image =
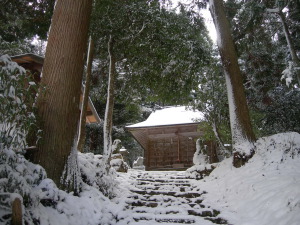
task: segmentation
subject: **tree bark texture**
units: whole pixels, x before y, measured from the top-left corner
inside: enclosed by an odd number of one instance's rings
[[[300,87],[300,68],[299,70],[300,65],[300,61],[295,50],[295,48],[292,40],[290,34],[286,20],[284,15],[282,11],[279,11],[278,14],[280,18],[283,28],[286,39],[289,49],[294,67],[297,67],[296,72],[298,84]]]
[[[109,159],[112,153],[112,128],[113,122],[112,124],[113,117],[114,97],[114,88],[115,84],[116,68],[115,69],[116,60],[114,55],[113,42],[114,42],[112,37],[111,36],[108,45],[108,50],[110,62],[109,67],[109,78],[108,83],[107,100],[106,104],[105,115],[103,131],[104,137],[103,135],[104,141],[104,152],[103,154],[107,156],[109,161]]]
[[[233,148],[236,153],[234,159],[234,165],[238,167],[244,164],[246,159],[252,156],[254,152],[252,143],[256,140],[255,136],[253,132],[250,120],[248,107],[247,104],[243,85],[241,72],[238,63],[237,55],[231,33],[230,24],[226,17],[222,0],[210,0],[210,11],[218,34],[217,41],[220,54],[225,74],[229,104],[231,128],[233,144]],[[248,141],[249,144],[249,152],[243,152],[244,148],[240,148],[240,146]]]
[[[49,178],[53,179],[56,184],[61,188],[61,177],[73,144],[79,118],[79,101],[84,63],[84,59],[87,43],[87,36],[92,5],[92,0],[57,0],[52,19],[42,74],[41,87],[37,102],[39,116],[41,120],[43,131],[41,143],[38,146],[38,151],[33,157],[33,161],[44,167]]]
[[[83,151],[84,141],[85,143],[86,131],[85,127],[86,125],[86,114],[88,103],[88,99],[90,88],[91,73],[93,56],[94,48],[94,43],[92,38],[90,37],[88,54],[87,61],[86,78],[85,85],[82,102],[80,118],[78,133],[78,137],[77,148],[79,152],[82,152]]]

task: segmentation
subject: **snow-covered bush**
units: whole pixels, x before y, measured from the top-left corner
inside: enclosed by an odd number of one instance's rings
[[[46,176],[44,169],[38,165],[33,164],[28,161],[19,153],[23,152],[27,144],[26,137],[30,129],[35,126],[36,119],[32,111],[34,97],[31,90],[35,85],[26,73],[25,69],[12,62],[8,55],[2,55],[0,58],[0,183],[1,203],[1,209],[2,213],[0,219],[4,224],[10,223],[11,205],[12,196],[18,196],[23,201],[23,206],[27,208],[37,204],[39,202],[37,193],[32,192],[33,188],[39,184]],[[25,209],[24,216],[29,218],[28,213]]]
[[[26,138],[31,128],[35,126],[36,119],[32,111],[32,106],[34,98],[31,88],[35,86],[24,69],[11,60],[8,55],[0,56],[0,224],[7,225],[11,223],[12,211],[12,200],[16,197],[20,198],[22,205],[22,216],[24,224],[39,224],[49,220],[50,217],[60,217],[61,214],[65,214],[66,219],[75,213],[69,211],[71,204],[64,202],[71,198],[74,203],[76,197],[79,198],[81,193],[83,195],[91,194],[99,196],[99,202],[108,200],[103,194],[110,197],[115,195],[117,186],[115,181],[116,173],[112,167],[108,172],[103,159],[92,154],[77,154],[77,149],[74,148],[69,158],[65,176],[67,177],[66,181],[75,181],[77,196],[59,189],[51,179],[48,179],[45,171],[41,166],[34,164],[25,159],[23,154],[24,150],[27,145]],[[59,224],[49,222],[45,224]],[[52,218],[51,221],[56,220]]]
[[[106,159],[101,156],[103,155],[95,155],[92,153],[78,153],[78,162],[80,173],[81,173],[82,181],[86,184],[94,187],[101,191],[104,195],[110,197],[114,197],[115,193],[116,186],[116,179],[115,179],[117,175],[115,170],[112,166],[107,172],[106,170],[107,168],[105,164],[106,163]]]
[[[30,40],[26,39],[25,40],[11,41],[7,42],[9,41],[4,40],[2,36],[0,34],[0,55],[6,55],[4,54],[12,55],[16,55],[23,54],[27,52],[31,52],[34,50]]]
[[[116,175],[116,171],[114,165],[110,169],[106,164],[107,160],[101,155],[95,155],[92,153],[82,153],[78,152],[76,147],[73,147],[64,170],[61,180],[69,190],[72,190],[77,195],[84,189],[88,186],[92,186],[97,189],[101,191],[105,196],[110,197],[114,197],[115,193],[116,181],[115,182]],[[125,162],[122,160],[123,164]]]
[[[118,172],[124,172],[126,173],[130,167],[128,165],[124,160],[122,154],[118,153],[119,154],[112,154],[110,162],[110,165]]]
[[[9,148],[10,146],[14,147],[19,146],[14,150],[22,150],[26,145],[26,136],[31,128],[35,126],[35,121],[36,121],[32,106],[34,98],[32,90],[35,86],[35,84],[28,75],[23,67],[18,66],[18,64],[12,61],[8,55],[2,55],[0,58],[0,145],[5,146]]]
[[[199,180],[199,179],[203,179],[204,177],[209,176],[210,173],[216,168],[217,164],[217,163],[213,164],[195,165],[189,168],[185,171],[185,175],[187,178],[191,178]]]
[[[28,161],[20,154],[18,154],[16,149],[4,147],[2,146],[0,150],[0,196],[1,200],[0,209],[1,212],[0,217],[0,224],[10,224],[11,214],[11,202],[14,196],[18,196],[22,200],[23,206],[23,213],[24,221],[28,221],[28,224],[32,224],[31,216],[29,209],[38,205],[40,200],[38,192],[33,191],[36,186],[44,179],[46,178],[46,174],[44,169],[40,166],[32,163]]]

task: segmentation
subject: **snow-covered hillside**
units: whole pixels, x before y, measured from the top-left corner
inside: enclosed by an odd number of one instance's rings
[[[202,180],[191,180],[190,182],[193,186],[193,191],[199,189],[208,193],[200,195],[203,199],[202,204],[220,211],[219,217],[224,218],[229,224],[240,225],[299,225],[300,217],[300,133],[285,133],[259,139],[256,143],[257,152],[254,156],[245,166],[238,168],[232,167],[232,158],[227,159],[219,164],[213,172]],[[92,225],[101,224],[140,224],[125,216],[131,214],[130,208],[126,207],[126,199],[131,194],[130,190],[135,189],[131,174],[136,172],[131,170],[126,174],[117,174],[115,182],[108,181],[115,185],[112,190],[116,196],[112,199],[106,197],[96,188],[101,184],[95,177],[99,168],[98,158],[92,154],[79,154],[79,163],[85,175],[85,180],[89,182],[81,187],[82,192],[77,196],[58,189],[50,179],[43,178],[40,183],[36,186],[36,176],[39,171],[33,171],[25,168],[36,168],[24,159],[18,161],[18,167],[11,167],[8,161],[2,160],[1,170],[6,169],[13,178],[20,177],[19,181],[25,183],[31,180],[35,180],[30,189],[29,184],[23,185],[27,189],[23,192],[29,193],[33,202],[27,203],[28,199],[22,199],[25,205],[23,209],[24,217],[28,224],[37,224],[37,220],[44,225],[77,225],[88,224]],[[10,208],[1,203],[0,212],[0,224],[9,224],[8,216]],[[10,180],[4,178],[1,173],[0,186],[1,196],[8,195],[5,184]],[[30,179],[29,171],[33,173],[34,179]],[[119,218],[128,218],[124,222]],[[180,172],[182,176],[187,172]],[[21,194],[19,189],[15,191]],[[176,209],[176,204],[172,206]]]
[[[240,168],[236,168],[232,166],[232,157],[219,164],[217,168],[207,177],[200,181],[193,181],[203,189],[207,191],[204,202],[221,211],[221,215],[233,224],[244,225],[268,225],[272,224],[281,225],[300,225],[300,135],[297,133],[283,133],[259,139],[256,143],[256,153],[252,159],[244,166]]]

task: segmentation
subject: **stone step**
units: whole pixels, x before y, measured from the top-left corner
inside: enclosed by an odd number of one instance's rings
[[[195,220],[191,219],[187,219],[175,218],[167,218],[159,219],[161,218],[156,218],[155,221],[157,222],[172,223],[172,224],[176,223],[183,224],[190,224],[195,223]]]
[[[136,185],[137,188],[141,190],[151,190],[155,191],[160,190],[164,190],[173,189],[174,191],[181,192],[189,192],[193,190],[191,187],[187,186],[181,187],[183,186],[168,186],[170,185],[159,186],[143,185]]]
[[[196,221],[195,217],[187,215],[180,215],[176,214],[154,215],[151,213],[135,213],[133,214],[133,218],[136,222],[149,221],[154,221],[160,223],[180,224],[192,224],[196,222]]]
[[[174,181],[175,182],[154,182],[156,183],[149,181],[144,181],[138,180],[138,183],[136,184],[141,185],[148,185],[159,186],[168,185],[183,186],[190,186],[192,185],[188,182],[180,182],[178,183]]]
[[[141,207],[139,206],[149,207],[153,208],[158,206],[158,203],[153,201],[152,202],[148,201],[135,201],[129,204],[133,207]]]
[[[184,208],[192,211],[189,213],[192,215],[193,211],[195,216],[198,210],[199,212],[199,209],[203,209],[205,208],[209,211],[211,211],[211,209],[203,204],[199,203],[191,203],[184,199],[181,200],[183,201],[176,201],[169,199],[161,201],[155,201],[155,199],[151,200],[133,199],[132,200],[128,199],[126,202],[128,207],[127,208],[147,207],[149,207],[154,208],[159,206],[167,208],[170,207],[174,207],[174,203],[175,201],[178,205],[182,205],[186,206]],[[212,215],[214,215],[215,211]]]
[[[159,213],[162,214],[166,214],[164,215],[172,214],[176,214],[181,213],[177,210],[174,210],[171,209],[167,210],[163,213]],[[134,212],[137,213],[147,213],[148,211],[147,209],[147,211],[144,209],[134,209]]]
[[[210,210],[209,210],[206,209],[201,211],[197,210],[188,210],[188,214],[191,215],[195,216],[204,217],[204,219],[208,220],[216,224],[228,224],[228,222],[224,219],[217,216],[220,214],[220,211],[212,209]]]
[[[128,196],[128,200],[127,202],[129,203],[135,200],[148,201],[165,202],[163,203],[170,202],[180,202],[183,204],[190,204],[191,207],[193,207],[197,205],[201,205],[202,201],[203,201],[201,197],[190,199],[182,198],[173,196],[163,195],[141,195],[138,194],[134,195]]]
[[[160,178],[160,179],[143,178],[142,178],[136,178],[135,180],[142,182],[160,183],[175,183],[179,184],[184,183],[189,183],[190,181],[186,179],[179,179],[173,180]]]
[[[177,210],[166,210],[165,212],[161,213],[156,213],[150,212],[147,210],[140,209],[134,211],[134,215],[133,217],[136,222],[138,221],[149,220],[147,221],[153,220],[157,222],[172,223],[190,224],[196,222],[195,217],[200,217],[206,220],[208,220],[216,224],[228,224],[228,222],[224,219],[216,216],[220,215],[219,214],[219,211],[213,210],[206,210],[198,212],[190,210],[188,210],[188,214],[186,215],[181,212]]]
[[[174,207],[173,202],[170,201],[166,202],[160,202],[150,201],[136,200],[134,201],[127,201],[126,203],[128,204],[127,207],[133,209],[133,208],[142,207],[155,208],[159,206],[160,207],[168,208],[169,207]],[[178,203],[178,205],[185,205],[191,208],[192,210],[192,206],[190,206],[186,203]]]
[[[167,175],[157,176],[158,175],[152,176],[143,175],[140,175],[136,176],[131,176],[131,178],[138,179],[161,179],[176,180],[190,180],[192,179],[183,175],[179,176],[168,175],[167,177]]]
[[[204,210],[188,210],[188,214],[190,215],[204,217],[217,217],[220,213],[219,211],[205,208]]]
[[[189,223],[193,223],[196,221],[193,219],[187,219],[189,220],[184,219],[187,215],[190,216],[194,216],[203,218],[212,222],[216,224],[228,224],[228,223],[225,219],[218,217],[217,217],[220,213],[219,211],[207,208],[202,210],[188,210],[185,212],[179,211],[177,206],[163,207],[164,208],[158,210],[154,209],[157,205],[154,203],[144,202],[144,203],[149,205],[139,204],[138,203],[137,207],[132,209],[134,214],[134,219],[137,223],[137,221],[148,220],[155,220],[156,222],[175,223],[182,223],[184,224]],[[179,217],[173,218],[169,216],[171,215],[177,215],[180,214]],[[153,208],[153,210],[146,209],[144,208],[145,206]]]
[[[155,190],[131,190],[131,192],[136,193],[142,195],[164,195],[177,197],[186,198],[195,198],[199,197],[206,192],[199,193],[197,192],[179,192],[173,191]]]
[[[215,218],[203,218],[210,221],[216,224],[222,224],[231,225],[233,224],[228,224],[228,221],[222,218],[219,217]]]

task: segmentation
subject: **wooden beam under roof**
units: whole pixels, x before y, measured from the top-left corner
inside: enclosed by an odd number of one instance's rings
[[[44,62],[44,58],[40,56],[30,53],[26,53],[28,54],[24,54],[13,56],[11,57],[12,61],[16,62],[17,63],[21,66],[30,71],[37,72],[38,74],[38,79],[36,79],[36,83],[40,82],[40,75],[42,71],[42,67]],[[89,96],[87,110],[86,123],[99,123],[102,121],[101,120],[90,98]],[[81,90],[82,92],[80,98],[80,102],[82,102],[82,95],[84,88],[83,84]]]

